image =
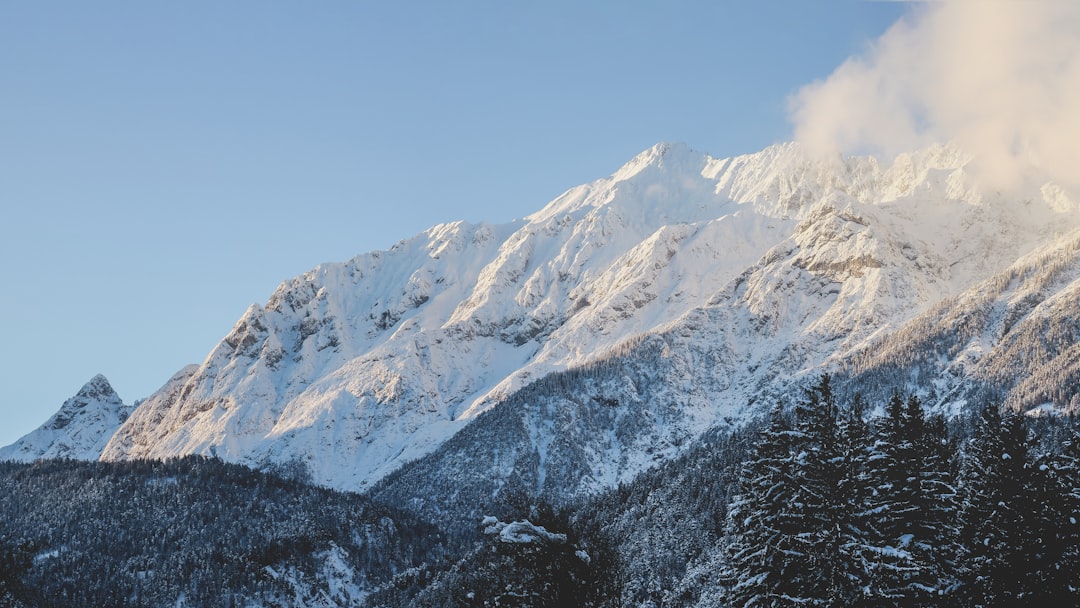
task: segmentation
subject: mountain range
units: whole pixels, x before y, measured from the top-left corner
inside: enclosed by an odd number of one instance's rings
[[[981,188],[968,154],[952,145],[935,146],[885,162],[869,157],[812,159],[796,144],[780,144],[754,154],[718,159],[679,144],[657,144],[605,178],[570,189],[533,214],[508,224],[444,223],[379,252],[317,267],[281,284],[266,303],[252,305],[200,364],[185,367],[137,405],[125,405],[102,376],[96,377],[41,427],[0,452],[0,459],[71,458],[108,461],[198,454],[263,468],[302,465],[314,482],[340,489],[366,491],[433,516],[515,488],[564,500],[612,487],[678,455],[716,429],[731,429],[762,415],[781,396],[829,370],[839,389],[867,391],[875,398],[915,390],[930,408],[953,413],[987,397],[1031,413],[1071,412],[1080,407],[1080,262],[1080,206],[1061,188],[1032,175],[1018,193]]]

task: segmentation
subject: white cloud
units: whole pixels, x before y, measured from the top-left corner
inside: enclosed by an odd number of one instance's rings
[[[942,2],[913,4],[908,15],[895,24],[861,56],[850,58],[826,79],[803,87],[790,101],[796,139],[817,153],[874,153],[888,156],[933,142],[954,141],[975,156],[974,171],[994,187],[1008,189],[1033,170],[1070,187],[1080,186],[1080,3],[1069,0],[947,0]]]

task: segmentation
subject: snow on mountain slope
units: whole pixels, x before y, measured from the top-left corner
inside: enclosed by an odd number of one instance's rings
[[[839,189],[819,193],[786,237],[702,304],[568,372],[545,376],[507,398],[423,459],[410,463],[373,486],[372,495],[431,517],[458,517],[462,523],[477,518],[487,503],[522,491],[560,504],[631,479],[646,468],[674,456],[710,429],[727,426],[763,412],[779,399],[791,400],[807,377],[829,368],[846,371],[861,358],[888,357],[894,339],[918,323],[937,322],[951,327],[954,302],[983,294],[991,284],[1003,283],[997,270],[1007,266],[1006,276],[1031,276],[1011,297],[1019,303],[1029,294],[1066,286],[1060,306],[1076,302],[1062,252],[1076,252],[1080,247],[1059,231],[1080,221],[1074,209],[1059,200],[1034,199],[1014,205],[1003,199],[970,197],[970,192],[952,187],[963,174],[956,171],[935,182],[940,189],[903,187],[909,199],[863,202],[858,191]],[[919,365],[905,360],[892,378],[877,368],[853,381],[842,373],[846,386],[881,401],[894,391],[923,388],[910,382]],[[934,345],[903,340],[902,353],[936,357]],[[1074,312],[1050,316],[1049,326],[1080,328],[1080,317]],[[1054,341],[1074,346],[1080,330]],[[934,404],[957,406],[955,394]],[[1013,382],[1031,371],[1011,369]],[[968,199],[948,199],[948,192],[962,192]],[[1023,335],[1047,335],[1045,326]],[[1036,246],[1049,235],[1053,245]],[[1076,374],[1078,367],[1071,363],[1065,371]],[[673,258],[689,253],[681,248]]]
[[[125,405],[104,376],[96,375],[80,389],[76,395],[66,401],[54,415],[40,427],[8,446],[0,448],[0,460],[32,461],[43,458],[69,458],[85,460],[96,460],[111,437],[128,416],[131,407]]]
[[[107,446],[106,459],[213,451],[223,457],[258,464],[267,460],[298,459],[308,463],[318,481],[354,488],[435,447],[475,415],[534,377],[584,362],[605,347],[671,319],[697,303],[783,236],[791,221],[741,212],[740,205],[717,193],[716,181],[702,173],[715,161],[681,146],[660,145],[642,154],[610,178],[571,190],[527,220],[503,226],[457,224],[437,227],[386,252],[363,255],[345,264],[328,264],[280,287],[265,307],[253,306],[185,385],[176,401],[148,400]],[[672,260],[684,246],[695,255]]]
[[[835,365],[930,309],[1008,266],[1058,231],[1080,226],[1076,205],[1059,189],[1045,185],[1020,201],[978,191],[964,172],[966,156],[943,145],[901,157],[884,167],[872,158],[809,161],[795,144],[776,145],[756,154],[717,160],[681,145],[657,144],[608,177],[570,190],[525,219],[499,226],[461,222],[437,226],[386,251],[364,254],[342,264],[326,264],[281,285],[264,306],[253,305],[200,366],[179,374],[133,412],[103,449],[105,459],[204,453],[254,465],[303,462],[318,482],[349,489],[365,488],[406,462],[429,454],[482,413],[506,401],[534,381],[623,353],[638,335],[663,336],[671,365],[661,374],[640,373],[639,395],[668,395],[655,428],[619,417],[619,432],[589,459],[570,458],[601,485],[625,478],[666,451],[650,444],[677,446],[726,417],[749,415],[746,404],[824,365]],[[552,422],[537,406],[525,433],[537,450],[551,443]],[[622,466],[595,469],[609,456]]]
[[[1046,243],[985,280],[978,282],[954,297],[946,298],[870,347],[860,349],[844,362],[844,370],[856,385],[880,384],[922,391],[923,399],[932,405],[952,412],[973,399],[990,398],[1022,412],[1051,406],[1060,411],[1076,412],[1080,406],[1080,349],[1080,311],[1076,305],[1080,298],[1080,230],[1065,231],[1070,224],[1063,223]]]

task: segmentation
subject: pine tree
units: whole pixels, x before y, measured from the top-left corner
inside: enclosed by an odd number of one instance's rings
[[[844,559],[850,544],[845,514],[850,510],[840,494],[845,467],[840,453],[836,403],[828,374],[824,376],[795,407],[793,426],[784,420],[782,407],[778,405],[771,415],[769,427],[763,434],[741,477],[739,493],[729,511],[729,570],[724,577],[728,585],[727,602],[736,606],[846,606],[857,592]]]
[[[1080,429],[1073,426],[1058,453],[1045,454],[1036,459],[1031,504],[1035,510],[1033,536],[1042,541],[1039,545],[1040,553],[1034,557],[1039,570],[1032,576],[1037,582],[1033,587],[1032,605],[1053,606],[1080,605],[1080,584],[1076,583],[1077,572],[1080,572],[1080,467]]]
[[[921,464],[919,494],[917,498],[917,539],[914,544],[918,560],[925,568],[919,581],[926,605],[941,606],[947,603],[958,584],[955,575],[959,553],[956,521],[958,516],[956,481],[953,471],[953,458],[955,447],[950,440],[947,424],[943,416],[937,415],[926,418],[922,425],[922,434],[917,441],[916,448]]]
[[[840,450],[840,434],[838,426],[838,405],[831,388],[831,377],[825,373],[795,407],[795,431],[792,442],[794,475],[799,482],[784,512],[800,548],[790,556],[797,567],[798,576],[791,582],[791,598],[798,603],[822,606],[843,605],[856,595],[845,559],[846,547],[850,546],[847,523],[850,508],[842,493],[845,468]]]
[[[871,488],[868,473],[871,433],[865,419],[866,405],[861,395],[856,393],[851,403],[838,417],[838,451],[842,468],[838,491],[842,501],[842,530],[844,535],[840,566],[846,579],[846,586],[849,591],[846,599],[850,608],[868,607],[873,605],[873,599],[869,593],[871,582],[868,574],[870,565],[877,561],[874,549],[867,544],[870,522],[867,511]]]
[[[729,605],[747,608],[788,606],[783,599],[793,572],[789,557],[794,548],[794,539],[789,526],[780,518],[798,481],[792,477],[791,446],[793,432],[785,416],[782,404],[777,404],[771,412],[767,428],[762,430],[750,458],[743,464],[738,484],[738,492],[732,500],[727,512],[728,566],[721,578],[726,588],[726,600]]]
[[[838,451],[842,468],[839,492],[846,500],[846,506],[852,510],[847,520],[854,522],[858,517],[867,494],[867,484],[866,469],[869,453],[870,429],[865,420],[866,412],[866,404],[861,394],[856,394],[851,403],[838,417],[837,429],[838,433]]]
[[[875,424],[874,441],[868,460],[867,474],[872,490],[867,499],[865,514],[867,533],[864,541],[868,547],[867,572],[869,580],[868,597],[873,605],[911,605],[915,600],[914,585],[922,568],[912,551],[914,537],[913,522],[918,515],[916,501],[918,490],[918,480],[913,426],[912,409],[898,394],[894,394],[886,406],[885,416]]]
[[[1080,605],[1080,584],[1073,578],[1080,569],[1080,424],[1073,420],[1071,436],[1064,446],[1059,463],[1056,468],[1060,496],[1056,522],[1061,532],[1059,541],[1062,551],[1057,563],[1061,577],[1054,580],[1061,598],[1067,600],[1063,604]]]
[[[1031,559],[1037,551],[1033,544],[1038,540],[1031,538],[1032,517],[1031,486],[1034,469],[1030,458],[1029,441],[1023,419],[1014,413],[1002,416],[996,404],[988,404],[983,409],[965,458],[961,530],[964,554],[961,571],[964,584],[962,595],[968,606],[978,607],[1030,605],[1034,594]]]

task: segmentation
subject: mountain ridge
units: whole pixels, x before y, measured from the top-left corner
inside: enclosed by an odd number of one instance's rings
[[[1043,184],[1020,196],[981,191],[964,169],[969,157],[953,146],[934,146],[884,164],[872,158],[810,159],[794,144],[779,144],[757,153],[718,160],[680,144],[657,144],[607,177],[570,189],[528,217],[501,225],[454,223],[437,225],[384,251],[359,255],[344,263],[324,264],[281,284],[265,304],[253,304],[200,365],[185,368],[120,423],[99,456],[116,459],[210,453],[249,465],[302,462],[320,483],[346,489],[365,489],[402,465],[437,452],[454,435],[500,403],[524,403],[523,449],[539,452],[556,443],[552,423],[563,409],[513,398],[533,383],[617,356],[633,356],[631,344],[653,344],[645,360],[666,362],[604,381],[567,409],[596,421],[609,419],[588,409],[608,402],[639,403],[639,413],[661,422],[644,426],[619,414],[606,448],[587,436],[565,470],[589,475],[582,488],[598,490],[657,462],[648,452],[669,456],[713,426],[754,415],[756,405],[823,369],[851,369],[855,374],[880,373],[886,363],[865,355],[893,334],[993,277],[1042,246],[1054,251],[1080,222],[1077,205],[1059,187]],[[537,483],[560,483],[559,474]]]

